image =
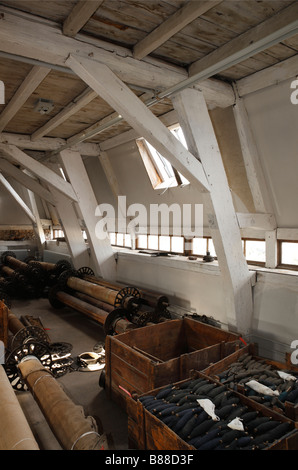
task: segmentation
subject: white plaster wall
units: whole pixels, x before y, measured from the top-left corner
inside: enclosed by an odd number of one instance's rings
[[[298,191],[298,105],[292,104],[290,98],[293,91],[290,87],[292,80],[287,80],[275,86],[272,86],[246,96],[245,103],[263,169],[274,207],[278,227],[292,228],[298,228],[298,213],[297,209]]]

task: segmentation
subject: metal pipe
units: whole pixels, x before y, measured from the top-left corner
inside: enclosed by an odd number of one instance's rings
[[[98,323],[105,328],[108,322],[110,324],[110,319],[114,317],[113,324],[113,332],[118,334],[135,327],[133,324],[126,319],[118,315],[118,310],[120,313],[120,309],[113,309],[110,313],[104,310],[89,304],[80,299],[62,291],[57,291],[51,294],[51,295],[55,297],[52,301],[52,305],[54,305],[56,300],[66,306],[70,307],[78,311]]]

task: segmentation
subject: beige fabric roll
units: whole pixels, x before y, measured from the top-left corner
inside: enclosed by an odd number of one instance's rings
[[[64,450],[108,450],[108,444],[105,435],[99,435],[95,419],[89,416],[85,417],[83,408],[73,403],[56,380],[49,371],[45,369],[37,358],[27,356],[26,360],[20,362],[18,366],[24,380],[41,410],[53,433]]]
[[[9,381],[3,366],[0,366],[0,424],[1,422],[0,431],[0,450],[39,450],[39,447],[36,441],[12,387]]]

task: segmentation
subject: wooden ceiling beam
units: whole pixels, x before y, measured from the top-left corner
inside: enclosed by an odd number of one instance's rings
[[[65,20],[63,24],[63,34],[67,36],[74,37],[84,26],[100,6],[104,0],[79,0],[69,15]]]
[[[201,164],[167,128],[125,84],[105,65],[89,59],[84,59],[80,57],[70,56],[67,61],[68,65],[73,69],[82,80],[92,88],[122,116],[129,125],[133,128],[150,143],[179,171],[191,182],[205,191],[209,191],[209,186],[207,178]]]
[[[55,207],[56,202],[49,191],[38,183],[37,181],[27,174],[18,168],[7,160],[0,157],[0,170],[12,177],[21,184],[29,190],[37,194],[43,199],[47,201]]]
[[[51,131],[60,125],[65,121],[71,116],[86,106],[98,96],[94,91],[89,89],[86,90],[73,100],[60,112],[51,119],[41,127],[34,132],[31,136],[32,141],[35,141],[46,135]]]
[[[33,66],[33,67],[5,108],[4,109],[0,116],[0,133],[4,130],[6,126],[13,118],[31,95],[50,72],[52,70],[49,68],[38,66]]]
[[[208,1],[204,0],[190,0],[185,5],[164,21],[143,39],[133,47],[133,54],[134,58],[140,60],[155,50],[174,35],[183,29],[187,25],[206,12],[223,1],[221,0],[212,0]]]
[[[194,78],[205,79],[230,67],[258,53],[287,38],[297,34],[298,30],[298,2],[295,2],[263,22],[236,37],[227,43],[211,52],[202,58],[192,64],[189,68],[189,76]]]
[[[0,143],[14,145],[21,149],[37,151],[54,151],[59,149],[66,145],[67,141],[61,138],[47,137],[43,137],[35,141],[31,140],[31,136],[24,134],[17,134],[4,132],[0,134]],[[99,149],[98,144],[94,143],[81,143],[72,146],[72,149],[80,152],[84,156],[99,156]]]
[[[184,68],[172,65],[160,60],[148,57],[143,60],[137,60],[133,58],[132,51],[127,48],[108,43],[105,41],[90,37],[80,33],[74,38],[66,37],[61,31],[58,24],[52,22],[42,21],[33,15],[22,13],[22,17],[18,16],[11,8],[0,6],[0,13],[2,13],[0,33],[0,51],[28,59],[46,62],[50,66],[58,66],[68,69],[66,62],[69,54],[76,54],[105,64],[127,84],[140,86],[158,91],[177,85],[188,78],[188,73]],[[219,104],[221,103],[225,92],[221,86],[217,92]],[[215,91],[213,82],[222,83],[213,79],[211,88],[214,102]],[[229,101],[231,96],[231,87],[225,83]],[[208,79],[201,84],[208,87]]]
[[[31,172],[41,180],[44,181],[50,185],[53,186],[73,201],[77,202],[77,197],[70,183],[66,181],[61,177],[44,165],[28,155],[14,145],[0,144],[0,152],[19,164]]]

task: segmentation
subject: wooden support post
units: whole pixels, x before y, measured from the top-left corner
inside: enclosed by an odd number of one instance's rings
[[[28,155],[24,152],[14,145],[9,145],[0,143],[0,152],[3,152],[6,156],[10,157],[13,161],[17,162],[36,176],[50,185],[53,186],[64,194],[71,199],[75,201],[77,200],[76,196],[71,185],[61,177],[44,165]]]
[[[262,213],[269,213],[274,214],[262,168],[260,162],[258,151],[254,138],[247,113],[243,100],[237,96],[237,97],[236,102],[233,108],[236,125],[240,142],[248,180],[256,211]],[[237,88],[235,86],[235,93],[237,94]]]
[[[222,160],[219,148],[203,94],[195,89],[186,89],[173,97],[173,104],[179,116],[179,121],[184,133],[189,149],[201,161],[207,176],[211,190],[210,193],[204,192],[203,196],[204,210],[208,217],[210,231],[214,244],[222,276],[226,303],[226,313],[230,328],[234,328],[244,335],[249,333],[253,313],[251,275],[248,269],[243,253],[240,231],[233,204],[232,198]]]
[[[278,263],[278,259],[277,240],[277,232],[276,230],[272,230],[270,231],[266,231],[265,235],[266,249],[266,259],[265,266],[268,268],[276,268]]]
[[[91,257],[95,266],[95,271],[108,280],[115,280],[116,276],[116,263],[112,247],[108,238],[103,239],[99,239],[96,234],[96,224],[97,222],[95,212],[98,205],[86,170],[79,152],[75,152],[70,150],[65,150],[60,153],[61,162],[77,196],[78,201],[78,205],[82,214],[85,223],[87,236],[91,253]]]
[[[89,266],[93,269],[90,265],[90,258],[86,244],[84,240],[81,227],[74,207],[74,203],[68,198],[52,187],[51,191],[57,202],[55,208],[58,214],[61,227],[64,233],[67,245],[72,259],[72,263],[75,269],[78,269],[84,266]]]
[[[31,207],[33,213],[35,217],[35,225],[33,222],[33,228],[36,235],[37,243],[41,257],[43,253],[45,242],[45,236],[37,205],[34,193],[32,191],[28,190],[27,189]]]

